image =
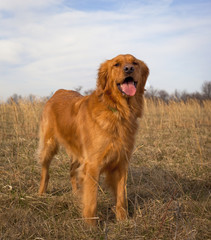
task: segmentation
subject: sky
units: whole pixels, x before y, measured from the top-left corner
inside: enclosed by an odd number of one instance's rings
[[[205,0],[94,0],[0,0],[0,100],[5,100],[15,93],[24,96],[31,94],[41,97],[49,95],[59,89],[72,89],[82,86],[83,90],[94,89],[96,85],[97,71],[101,63],[120,54],[131,54],[147,63],[150,73],[146,88],[152,86],[157,89],[164,90],[170,93],[176,90],[190,92],[201,91],[202,84],[206,81],[211,81],[211,0]]]

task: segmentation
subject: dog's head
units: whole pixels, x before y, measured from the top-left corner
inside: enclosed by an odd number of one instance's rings
[[[99,67],[97,86],[97,91],[101,93],[105,92],[109,93],[111,92],[120,95],[125,98],[129,98],[139,94],[144,94],[144,88],[147,78],[149,74],[149,70],[146,64],[142,61],[137,59],[131,55],[127,54],[125,55],[119,55],[116,57],[101,64],[100,69]]]

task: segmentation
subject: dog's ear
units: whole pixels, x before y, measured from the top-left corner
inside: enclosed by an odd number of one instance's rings
[[[143,94],[144,93],[144,89],[149,73],[149,69],[148,67],[143,61],[139,60],[139,62],[141,69],[141,84],[139,86],[139,92]]]
[[[97,87],[97,89],[98,93],[102,93],[104,90],[105,89],[108,78],[108,61],[106,61],[100,65],[98,72]]]

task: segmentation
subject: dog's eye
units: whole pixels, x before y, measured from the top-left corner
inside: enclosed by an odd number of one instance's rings
[[[138,63],[134,61],[133,64],[134,65],[138,65]]]
[[[120,66],[120,63],[117,63],[113,66],[117,67]]]

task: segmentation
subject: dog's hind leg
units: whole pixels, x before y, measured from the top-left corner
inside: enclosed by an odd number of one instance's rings
[[[41,173],[41,179],[39,191],[39,195],[41,195],[46,192],[48,184],[49,178],[49,167],[53,157],[57,152],[58,150],[58,144],[56,140],[53,136],[53,135],[46,131],[43,135],[41,131],[39,151],[39,157],[42,168]]]
[[[73,158],[73,156],[70,161],[70,179],[72,187],[73,194],[74,193],[76,193],[78,189],[78,182],[77,171],[80,166],[80,164],[78,160]]]

